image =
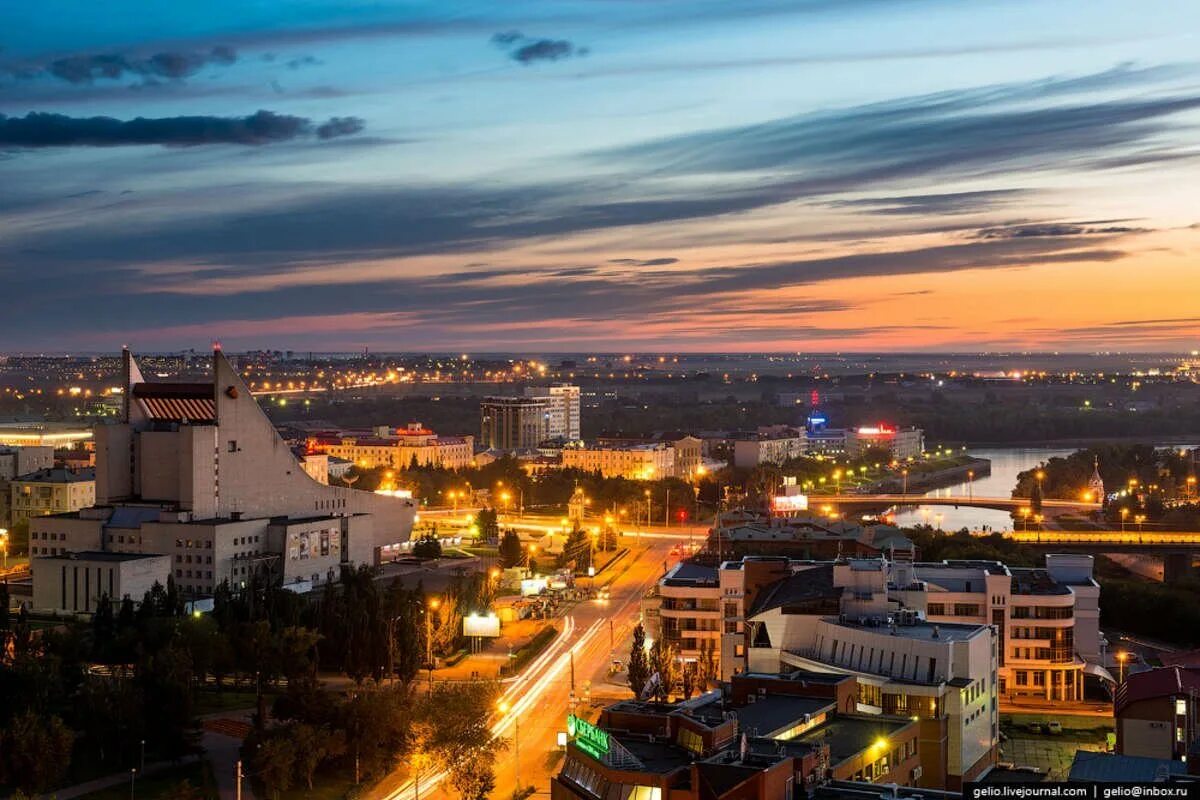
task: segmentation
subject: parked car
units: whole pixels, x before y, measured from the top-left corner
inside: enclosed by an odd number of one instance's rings
[[[1063,732],[1062,724],[1056,720],[1052,720],[1046,724],[1046,732],[1053,735],[1061,735]]]

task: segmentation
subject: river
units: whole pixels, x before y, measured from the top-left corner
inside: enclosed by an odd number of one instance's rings
[[[971,456],[989,459],[991,463],[991,474],[975,479],[971,488],[964,482],[925,492],[924,497],[966,496],[970,493],[980,497],[1011,497],[1019,473],[1055,457],[1063,457],[1075,452],[1075,448],[981,448],[968,451]],[[935,505],[914,507],[898,511],[895,515],[895,524],[902,527],[919,525],[927,523],[948,531],[955,531],[965,527],[975,531],[985,527],[999,531],[1012,530],[1013,521],[1008,511]]]

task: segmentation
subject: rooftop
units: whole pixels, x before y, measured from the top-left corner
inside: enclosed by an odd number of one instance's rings
[[[1012,580],[1012,593],[1018,595],[1040,595],[1045,596],[1070,594],[1070,590],[1066,585],[1052,577],[1047,570],[1038,568],[1011,568]]]
[[[881,742],[889,742],[893,736],[914,724],[911,720],[904,718],[878,716],[844,715],[832,718],[827,722],[797,737],[797,741],[813,744],[825,744],[829,746],[831,762],[836,764],[857,755]]]
[[[1183,775],[1187,773],[1187,765],[1180,761],[1094,752],[1079,750],[1075,755],[1068,777],[1069,781],[1120,782],[1154,782],[1163,781],[1173,775]]]
[[[738,707],[725,708],[719,698],[693,709],[691,716],[711,727],[721,723],[727,711],[736,715],[740,730],[754,736],[769,736],[803,722],[805,717],[835,709],[835,702],[827,698],[801,697],[771,693],[765,700]]]
[[[77,470],[73,470],[61,467],[54,467],[41,469],[15,478],[14,482],[65,484],[94,481],[96,473],[95,468],[90,467]]]
[[[1200,669],[1177,666],[1169,666],[1130,674],[1124,683],[1118,686],[1115,699],[1116,711],[1118,716],[1129,704],[1146,700],[1183,694],[1200,692]]]
[[[986,630],[988,626],[971,624],[918,622],[914,624],[899,624],[889,627],[885,622],[878,620],[857,621],[848,617],[845,622],[838,620],[829,620],[830,623],[847,628],[858,629],[871,628],[876,630],[882,635],[887,635],[922,641],[966,641]]]
[[[35,556],[34,559],[43,560],[86,561],[99,562],[121,562],[155,558],[169,558],[169,556],[158,554],[111,552],[107,551],[76,551],[50,556]]]
[[[748,618],[772,609],[781,608],[786,612],[787,607],[816,600],[841,598],[841,589],[833,586],[833,564],[823,564],[811,568],[805,569],[766,587],[760,592],[752,607],[745,612]]]
[[[719,582],[719,577],[717,568],[691,562],[681,561],[668,572],[662,580],[668,586],[674,586],[703,584],[717,586]]]

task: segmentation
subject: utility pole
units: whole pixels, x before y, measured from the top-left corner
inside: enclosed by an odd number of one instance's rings
[[[242,761],[238,760],[236,763],[235,773],[236,783],[236,800],[242,800],[242,782],[243,776],[242,765]],[[357,775],[356,777],[356,784],[357,782]]]
[[[665,528],[670,526],[670,508],[669,504],[670,492],[670,488],[668,485],[665,490],[664,524]]]
[[[570,685],[572,694],[575,692],[575,674],[574,655],[573,650],[569,652],[570,662]]]
[[[519,738],[519,717],[514,715],[514,778],[516,785],[516,792],[519,792],[521,788],[520,775],[520,761]]]
[[[131,768],[130,773],[130,800],[134,800],[135,792],[135,780],[137,773],[137,768]]]

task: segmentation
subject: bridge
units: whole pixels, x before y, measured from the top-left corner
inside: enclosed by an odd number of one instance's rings
[[[1073,552],[1090,554],[1119,553],[1150,555],[1162,558],[1165,582],[1170,583],[1197,577],[1193,564],[1196,555],[1200,553],[1200,531],[1143,531],[1128,529],[1123,530],[1070,531],[1062,530],[1020,530],[1003,533],[1005,537],[1024,546],[1047,552]]]
[[[974,495],[950,496],[931,496],[912,494],[833,494],[829,495],[809,495],[809,507],[819,507],[823,505],[852,506],[875,506],[930,505],[972,507],[1018,511],[1023,508],[1030,508],[1031,500],[1027,498],[999,497],[989,497]],[[1052,509],[1080,511],[1099,511],[1102,507],[1100,503],[1077,500],[1043,499],[1041,505],[1043,510]]]

